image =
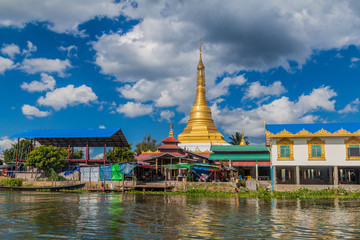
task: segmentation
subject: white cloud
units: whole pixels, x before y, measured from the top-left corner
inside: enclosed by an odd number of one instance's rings
[[[218,126],[225,130],[225,133],[232,134],[236,131],[245,131],[249,137],[260,137],[264,135],[264,119],[268,123],[274,124],[293,123],[310,123],[319,120],[319,116],[314,112],[319,111],[334,111],[335,100],[330,100],[338,94],[328,87],[322,87],[315,89],[308,95],[303,94],[295,101],[290,101],[289,98],[284,96],[269,103],[250,110],[239,108],[230,109],[226,107],[222,109],[216,104],[211,105],[213,117],[217,125]]]
[[[81,85],[80,87],[74,87],[74,85],[68,85],[68,86],[61,88],[56,89],[51,92],[47,92],[45,97],[40,97],[37,101],[38,104],[42,106],[48,106],[52,107],[57,111],[68,106],[73,106],[81,104],[88,104],[97,100],[98,98],[91,88],[85,85]]]
[[[1,49],[1,53],[6,55],[10,57],[10,58],[14,58],[16,54],[19,54],[20,52],[19,46],[18,46],[15,44],[4,44],[2,48]]]
[[[114,18],[119,16],[124,3],[117,3],[112,0],[104,0],[100,1],[96,0],[79,0],[75,1],[71,0],[54,1],[32,0],[34,1],[22,0],[15,1],[11,0],[2,0],[0,3],[0,26],[10,27],[8,26],[23,27],[29,22],[46,22],[49,29],[59,33],[78,33],[78,28],[79,24],[86,22],[96,17],[103,17]]]
[[[67,47],[61,46],[59,48],[60,51],[64,51],[67,52],[67,56],[70,57],[77,56],[77,52],[76,54],[78,48],[74,45],[71,45]]]
[[[41,73],[41,81],[33,81],[29,83],[25,83],[24,81],[20,87],[24,90],[31,92],[38,92],[36,91],[42,92],[40,91],[54,90],[56,83],[55,79],[51,76],[50,76],[45,73]]]
[[[104,153],[99,153],[101,154],[98,154],[93,157],[91,157],[91,159],[100,160],[104,159]]]
[[[279,96],[287,91],[286,90],[280,81],[275,81],[274,83],[269,85],[270,86],[264,86],[259,82],[254,82],[250,85],[245,94],[245,98],[253,99],[256,98],[260,98],[264,96]]]
[[[282,67],[289,71],[293,70],[288,61],[296,62],[299,69],[310,58],[313,51],[346,48],[351,44],[360,45],[360,5],[353,1],[300,1],[292,2],[280,0],[270,1],[235,1],[224,3],[220,1],[208,1],[205,6],[194,1],[159,1],[153,2],[143,1],[138,3],[136,8],[124,3],[124,14],[131,19],[141,19],[140,23],[124,35],[122,32],[103,34],[93,45],[96,55],[96,64],[100,66],[102,73],[115,76],[118,81],[131,83],[121,89],[121,94],[126,98],[142,102],[152,102],[156,107],[179,106],[178,111],[188,112],[195,94],[196,66],[198,59],[199,35],[200,31],[203,39],[203,59],[206,67],[206,80],[209,100],[229,94],[229,88],[243,84],[232,84],[223,79],[217,85],[215,81],[220,76],[235,75],[243,70],[267,71],[272,68]],[[268,86],[255,85],[251,87],[261,87],[259,92],[249,92],[249,97],[259,97],[267,95],[279,96],[286,91],[280,82],[274,83],[270,82]],[[182,87],[182,91],[173,91],[173,87],[178,86],[179,79],[188,79]],[[147,88],[140,86],[145,84],[151,87]],[[151,89],[161,89],[160,93]]]
[[[13,69],[15,66],[13,61],[7,58],[4,58],[0,56],[0,74],[4,73],[7,70]]]
[[[208,97],[210,100],[213,99],[223,96],[227,95],[229,90],[229,87],[233,85],[242,86],[247,80],[244,76],[244,74],[243,74],[235,77],[226,77],[224,78],[217,84],[208,91]]]
[[[26,116],[30,118],[35,117],[46,117],[50,115],[52,113],[48,111],[41,111],[37,108],[33,106],[26,104],[24,104],[21,109],[22,109],[22,113]]]
[[[359,107],[360,103],[359,98],[356,98],[355,100],[350,103],[346,105],[344,109],[338,111],[338,113],[342,114],[347,113],[354,113],[359,112]]]
[[[101,129],[104,129],[107,128],[103,125],[99,125],[100,130]]]
[[[32,53],[37,51],[37,47],[30,41],[27,41],[27,49],[23,49],[22,54],[26,56],[24,57],[28,57],[31,56]]]
[[[123,114],[128,117],[132,117],[130,118],[141,116],[150,114],[153,110],[153,106],[151,105],[138,103],[130,102],[125,103],[127,104],[122,104],[115,110],[119,113]]]
[[[57,73],[60,77],[64,77],[65,73],[64,73],[67,69],[72,67],[70,62],[68,59],[64,60],[56,59],[36,58],[32,58],[34,59],[24,59],[22,63],[20,68],[27,73],[32,74],[40,72],[55,73]]]
[[[4,152],[3,151],[12,147],[12,144],[16,144],[17,140],[13,140],[9,139],[6,135],[5,137],[1,137],[0,140],[0,152]]]
[[[171,118],[172,118],[176,115],[175,114],[173,111],[167,110],[163,110],[165,111],[161,111],[160,115],[161,119],[163,119],[169,122],[170,122]]]

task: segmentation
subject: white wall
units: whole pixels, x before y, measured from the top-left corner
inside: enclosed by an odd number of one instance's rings
[[[177,145],[184,149],[195,152],[196,151],[210,151],[211,145],[211,143],[180,143]],[[212,144],[215,145],[231,145],[227,143],[215,143],[217,144]]]
[[[344,142],[345,140],[351,137],[318,137],[322,140],[325,140],[325,156],[326,160],[308,160],[308,148],[307,141],[312,138],[288,138],[294,142],[294,146],[293,151],[294,160],[277,160],[278,155],[276,142],[282,138],[272,138],[272,146],[271,150],[272,164],[278,166],[297,166],[295,165],[304,166],[360,166],[360,160],[346,160],[346,146]]]

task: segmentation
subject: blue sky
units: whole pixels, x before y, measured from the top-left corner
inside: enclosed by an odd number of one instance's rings
[[[359,122],[360,30],[360,3],[356,1],[225,1],[207,1],[206,5],[193,1],[149,1],[73,0],[53,1],[1,0],[0,5],[0,152],[12,143],[10,136],[28,129],[109,128],[120,127],[129,141],[137,144],[145,134],[151,134],[158,141],[168,136],[170,120],[174,122],[174,135],[180,134],[186,125],[188,114],[195,98],[196,68],[199,57],[199,39],[202,38],[203,59],[206,69],[207,96],[216,125],[225,138],[237,131],[244,131],[252,143],[263,143],[264,135],[263,122],[274,123]]]

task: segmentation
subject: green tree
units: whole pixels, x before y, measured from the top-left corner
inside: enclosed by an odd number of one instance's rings
[[[32,146],[31,141],[27,139],[23,139],[19,141],[18,159],[26,159],[26,158],[28,155]],[[16,162],[14,161],[16,161],[17,143],[17,142],[13,144],[12,145],[10,148],[3,151],[4,155],[4,159],[6,163]]]
[[[134,151],[131,151],[132,147],[132,143],[131,142],[130,147],[114,147],[114,149],[109,149],[106,153],[106,159],[114,162],[135,162]]]
[[[241,133],[237,132],[234,133],[236,134],[229,136],[230,141],[228,142],[232,145],[240,145],[240,143],[242,139],[243,135]],[[246,144],[247,145],[251,144],[250,143],[247,136],[244,136],[244,140]]]
[[[135,154],[138,155],[142,153],[144,151],[156,151],[157,147],[158,147],[162,144],[158,143],[156,143],[156,140],[151,138],[151,137],[150,133],[149,135],[145,135],[142,141],[142,142],[136,144]]]
[[[63,148],[61,148],[50,146],[43,145],[36,147],[33,151],[29,153],[27,160],[25,164],[27,166],[31,166],[36,167],[44,171],[44,175],[47,177],[51,176],[54,171],[57,172],[64,166],[65,162],[65,160]]]

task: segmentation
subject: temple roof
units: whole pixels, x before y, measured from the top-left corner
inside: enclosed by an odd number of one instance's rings
[[[360,136],[360,123],[316,123],[312,124],[266,124],[266,137],[299,137],[322,136]]]

